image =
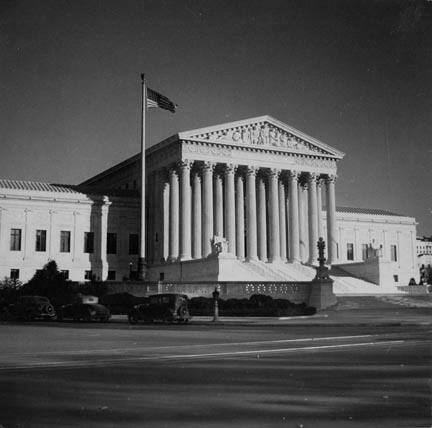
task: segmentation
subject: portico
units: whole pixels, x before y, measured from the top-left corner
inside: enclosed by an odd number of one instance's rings
[[[146,154],[148,222],[147,263],[149,268],[163,264],[203,260],[213,255],[212,242],[215,237],[227,241],[227,257],[238,261],[255,262],[317,264],[317,241],[323,229],[321,213],[322,209],[322,189],[325,189],[327,220],[328,264],[336,262],[336,245],[335,182],[337,170],[337,161],[343,158],[343,153],[268,116],[256,118],[180,133],[148,149]]]

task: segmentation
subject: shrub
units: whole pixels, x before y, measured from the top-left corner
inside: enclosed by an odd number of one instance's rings
[[[44,265],[43,269],[37,271],[30,281],[22,287],[22,295],[38,295],[47,297],[55,307],[70,301],[74,292],[72,284],[70,281],[66,280],[64,275],[58,270],[57,263],[53,260]]]
[[[262,295],[253,295],[248,299],[226,299],[228,300],[219,299],[219,314],[223,316],[287,316],[312,315],[316,313],[316,308],[308,306],[304,303],[298,304],[293,303],[285,299],[274,299],[270,296]],[[213,315],[214,307],[214,303],[212,298],[199,297],[190,299],[189,304],[189,308],[191,315],[202,316],[209,316]]]

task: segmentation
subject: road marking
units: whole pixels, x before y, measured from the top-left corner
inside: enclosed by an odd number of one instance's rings
[[[260,344],[268,345],[280,343],[306,342],[311,341],[343,340],[376,337],[381,335],[376,334],[374,335],[368,334],[366,335],[334,336],[326,337],[301,338],[295,339],[286,339],[261,341],[239,342],[209,343],[205,344],[175,345],[152,347],[136,347],[116,348],[94,349],[86,350],[52,351],[13,353],[3,353],[2,356],[6,356],[21,355],[19,356],[30,355],[34,356],[39,355],[53,355],[57,354],[66,355],[85,355],[94,353],[113,352],[119,352],[145,350],[173,349],[206,347],[219,346],[239,346],[262,345]]]
[[[104,364],[123,363],[143,361],[150,361],[184,359],[223,357],[243,355],[265,354],[276,353],[286,353],[300,351],[312,351],[334,349],[340,349],[352,347],[372,346],[393,345],[405,343],[405,340],[391,340],[379,342],[364,342],[349,344],[326,345],[289,348],[267,349],[221,352],[208,353],[163,355],[120,358],[109,358],[86,361],[73,361],[67,362],[63,361],[43,362],[32,362],[27,364],[23,364],[11,366],[0,366],[0,371],[24,369],[45,368],[63,368],[86,367],[92,367]]]

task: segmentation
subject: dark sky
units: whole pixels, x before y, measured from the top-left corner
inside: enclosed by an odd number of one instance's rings
[[[268,114],[346,153],[339,165],[337,188],[337,205],[388,209],[417,218],[419,234],[432,234],[432,107],[432,1],[278,1],[274,0],[144,1],[70,1],[0,1],[0,177],[75,184],[138,152],[140,131],[140,73],[145,72],[151,87],[172,99],[181,106],[175,114],[153,108],[148,115],[148,146],[179,131]]]

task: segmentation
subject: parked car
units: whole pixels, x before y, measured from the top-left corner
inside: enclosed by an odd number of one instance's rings
[[[100,302],[102,304],[108,308],[111,314],[128,314],[135,305],[146,302],[147,297],[142,297],[136,296],[126,292],[121,292],[123,293],[107,294],[101,297]]]
[[[107,322],[110,318],[111,315],[109,310],[104,306],[98,303],[98,299],[96,296],[82,295],[78,295],[72,303],[61,306],[57,312],[57,316],[58,320],[71,319],[75,321],[82,320],[88,322],[92,321]]]
[[[157,295],[149,296],[145,302],[134,306],[128,315],[128,319],[131,324],[135,324],[139,321],[149,322],[160,321],[168,323],[187,323],[191,318],[188,307],[188,299],[186,295],[178,294],[161,294]]]
[[[53,319],[56,315],[54,308],[47,297],[41,296],[20,296],[15,304],[11,304],[4,308],[3,311],[2,318],[7,319],[23,319],[27,321],[30,321],[34,319]]]

